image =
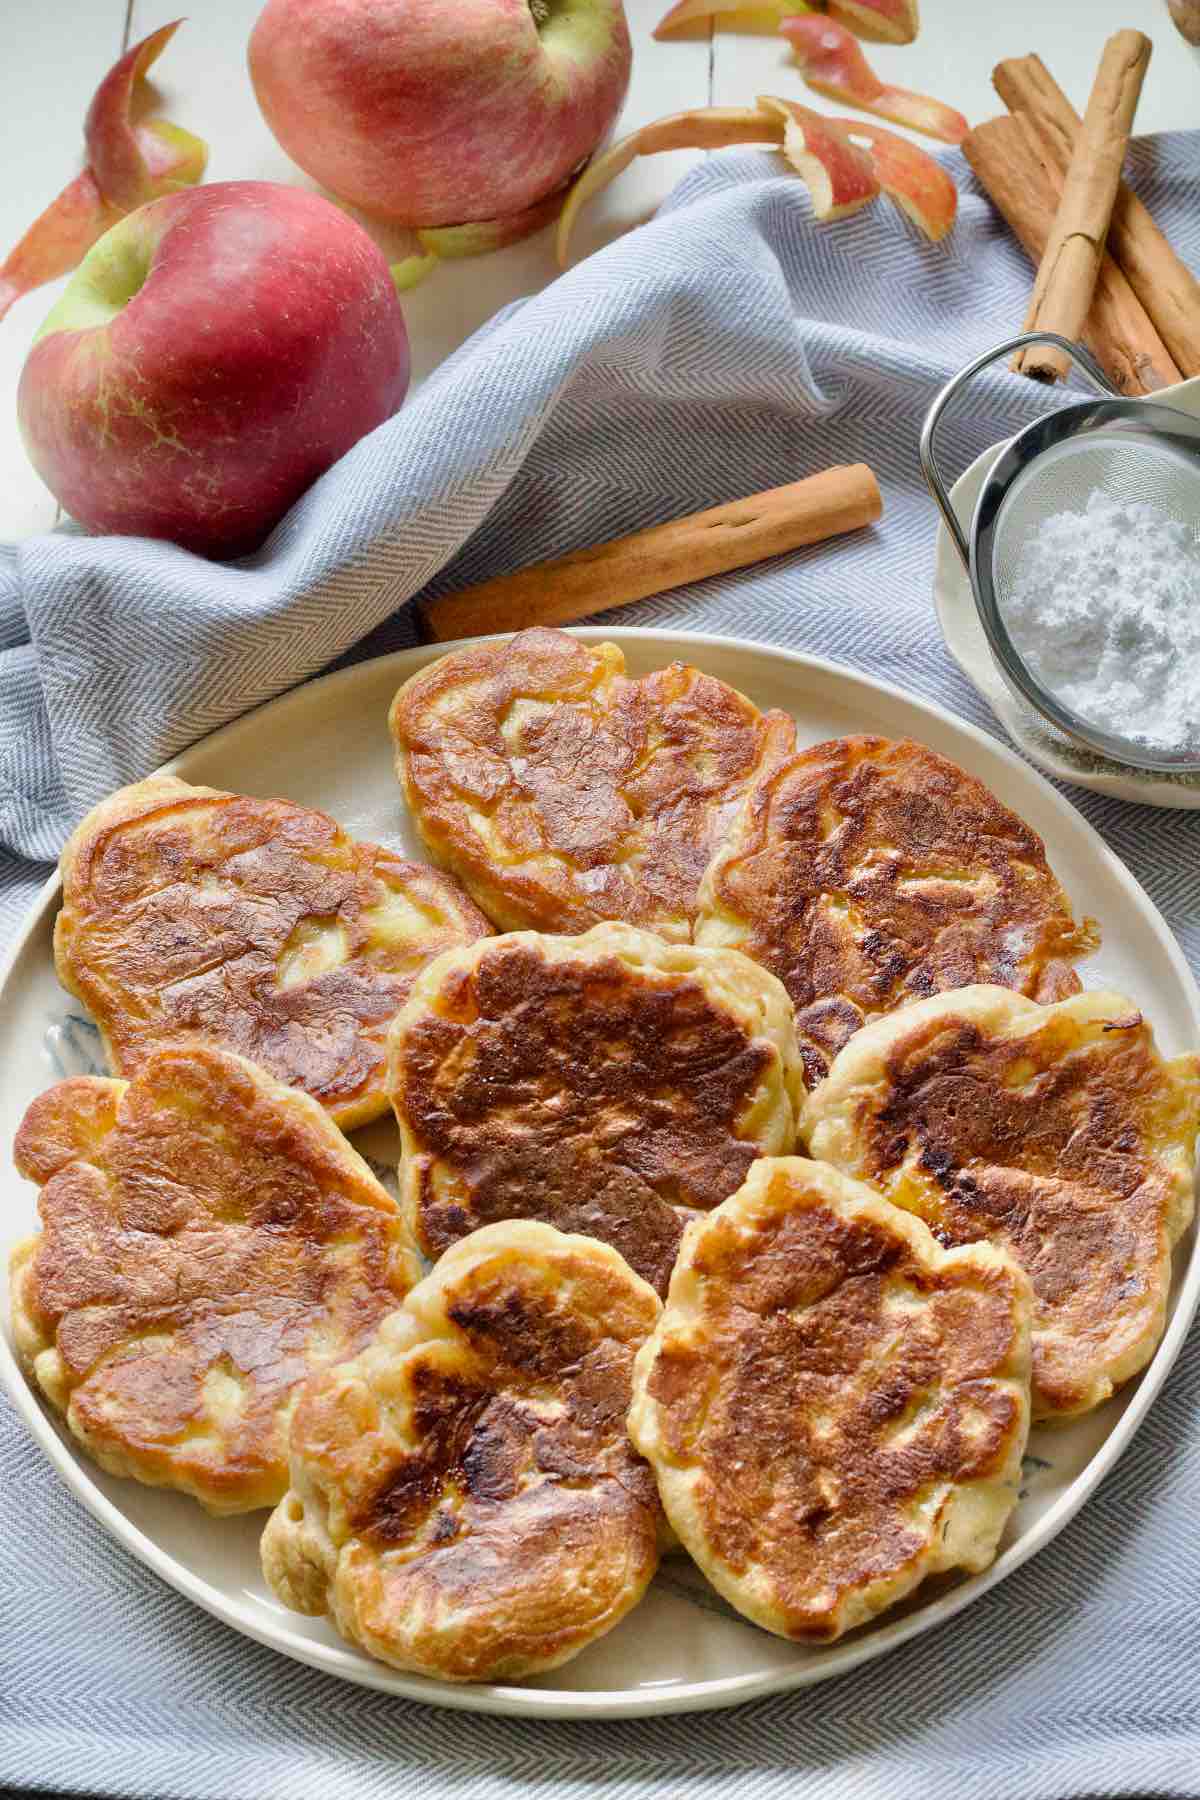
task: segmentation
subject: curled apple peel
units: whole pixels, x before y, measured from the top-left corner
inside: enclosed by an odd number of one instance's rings
[[[752,13],[757,15],[776,14],[781,18],[798,10],[786,0],[760,0],[758,5],[752,0],[740,0],[739,4],[730,0],[688,0],[677,0],[653,29],[652,36],[659,41],[665,40],[687,25],[710,19],[720,14]]]
[[[84,134],[88,165],[106,202],[125,213],[157,195],[157,180],[131,116],[132,99],[137,83],[145,77],[183,21],[179,19],[153,32],[121,57],[100,83],[85,117]]]
[[[491,220],[436,227],[409,228],[404,234],[408,245],[404,253],[390,263],[390,272],[397,291],[403,294],[420,284],[445,260],[457,260],[490,253],[507,247],[550,225],[560,213],[568,187],[561,187],[552,194],[517,213]]]
[[[588,165],[569,191],[559,219],[555,248],[560,268],[567,267],[569,242],[576,219],[586,202],[605,189],[640,156],[682,149],[716,149],[742,144],[769,143],[778,146],[784,142],[784,120],[759,109],[714,107],[691,110],[664,116],[619,141]]]
[[[882,83],[871,68],[858,42],[844,26],[829,18],[802,15],[785,17],[779,29],[791,44],[806,84],[818,93],[950,143],[959,144],[969,128],[964,115],[934,98]]]
[[[778,117],[784,123],[783,153],[808,186],[816,218],[824,223],[848,216],[877,200],[881,188],[869,156],[855,146],[837,123],[799,104],[760,95],[758,109]]]
[[[393,283],[398,293],[407,292],[423,281],[438,265],[440,258],[435,252],[426,252],[418,247],[407,254],[391,262],[389,268]]]
[[[838,218],[858,210],[883,191],[931,241],[940,241],[952,227],[957,211],[957,188],[947,171],[925,150],[894,133],[860,120],[830,118],[789,100],[760,95],[757,106],[786,119],[784,153],[807,181],[818,219]],[[871,187],[865,198],[856,201],[855,197],[868,179]],[[828,202],[819,197],[828,186],[831,190]]]
[[[0,319],[21,295],[75,268],[92,245],[121,214],[107,208],[90,170],[83,170],[29,228],[0,267]]]
[[[550,194],[515,213],[488,220],[441,226],[416,228],[415,236],[426,251],[436,257],[453,260],[489,253],[515,243],[551,224],[559,214],[570,184],[562,184]]]
[[[856,119],[832,119],[792,101],[762,95],[754,108],[706,108],[670,115],[626,137],[589,165],[570,190],[559,221],[556,245],[559,267],[567,267],[570,237],[582,206],[610,185],[640,155],[678,149],[715,149],[756,142],[778,147],[808,186],[817,219],[825,223],[850,215],[885,192],[930,239],[936,241],[948,233],[957,211],[957,191],[951,177],[929,154],[895,134]]]
[[[871,40],[901,44],[913,41],[919,29],[918,0],[828,0],[828,14],[859,35]],[[773,13],[781,18],[801,12],[819,12],[825,9],[818,4],[797,6],[784,0],[723,0],[678,0],[654,29],[653,36],[659,40],[668,38],[687,25],[725,14],[754,14]]]
[[[904,44],[914,41],[919,32],[919,17],[918,0],[829,0],[828,10],[830,17],[846,26],[859,36],[875,41]]]
[[[903,211],[925,236],[935,243],[945,237],[953,226],[957,211],[958,190],[949,173],[925,150],[892,132],[857,119],[832,120],[845,132],[852,143],[865,148],[882,191]]]
[[[198,182],[204,173],[209,148],[203,140],[161,118],[134,126],[131,116],[132,97],[138,85],[183,21],[177,20],[152,33],[119,60],[100,83],[84,121],[87,166],[37,218],[0,267],[0,319],[22,294],[73,270],[93,244],[122,216],[150,199]]]

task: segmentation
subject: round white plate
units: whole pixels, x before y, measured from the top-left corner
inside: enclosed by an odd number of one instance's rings
[[[1061,780],[1121,799],[1163,808],[1200,809],[1200,775],[1168,775],[1131,768],[1078,747],[1050,727],[1006,686],[992,657],[961,560],[943,523],[939,526],[935,552],[933,591],[936,611],[948,651],[1015,742],[1042,769]],[[987,476],[1011,439],[983,451],[951,488],[951,499],[968,537],[976,503]],[[1154,394],[1153,400],[1200,418],[1200,377]]]
[[[327,1623],[288,1613],[268,1594],[259,1572],[256,1544],[265,1514],[213,1521],[188,1499],[107,1476],[85,1459],[18,1372],[8,1339],[0,1336],[0,1373],[26,1423],[72,1491],[119,1541],[194,1602],[256,1640],[345,1679],[438,1704],[547,1718],[646,1715],[730,1704],[842,1673],[949,1617],[1024,1561],[1063,1527],[1130,1440],[1180,1347],[1200,1294],[1200,1265],[1191,1233],[1178,1252],[1168,1331],[1149,1369],[1108,1406],[1068,1427],[1033,1434],[1021,1498],[997,1562],[981,1577],[940,1583],[877,1625],[827,1649],[794,1646],[737,1619],[682,1556],[670,1558],[645,1601],[617,1629],[568,1665],[522,1685],[459,1687],[399,1674],[348,1647]],[[584,630],[581,638],[617,641],[635,675],[682,657],[735,685],[763,707],[780,706],[795,714],[804,743],[862,730],[921,739],[982,779],[1046,839],[1054,866],[1078,908],[1100,918],[1104,947],[1087,969],[1087,982],[1122,989],[1143,1004],[1166,1054],[1200,1042],[1200,994],[1169,930],[1141,888],[1072,807],[1012,752],[942,711],[832,664],[734,640],[683,633]],[[446,647],[401,652],[312,683],[229,726],[186,752],[170,767],[191,781],[325,807],[356,834],[422,854],[392,772],[385,713],[397,685]],[[93,1031],[55,981],[50,942],[59,886],[53,880],[41,895],[0,979],[0,1135],[7,1146],[30,1099],[61,1074],[99,1068]],[[7,1168],[0,1176],[7,1238],[25,1236],[35,1220],[34,1191]],[[377,1125],[356,1138],[375,1160],[395,1159],[392,1130]]]

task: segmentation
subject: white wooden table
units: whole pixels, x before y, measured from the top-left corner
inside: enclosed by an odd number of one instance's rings
[[[940,96],[976,121],[1001,110],[988,81],[997,60],[1037,49],[1078,104],[1082,102],[1104,38],[1122,26],[1139,26],[1155,39],[1155,51],[1138,114],[1140,132],[1200,125],[1200,58],[1175,34],[1162,0],[922,0],[923,30],[914,46],[866,48],[882,78]],[[0,187],[0,256],[79,167],[83,115],[98,80],[125,47],[177,14],[165,0],[46,0],[28,7],[0,0],[0,116],[4,121],[4,179]],[[257,111],[245,66],[245,46],[260,0],[206,0],[182,28],[155,71],[162,103],[153,109],[207,138],[212,148],[208,177],[306,181],[277,146]],[[710,104],[747,104],[759,92],[776,92],[831,111],[843,110],[809,95],[770,21],[682,41],[656,43],[650,35],[668,0],[626,0],[635,47],[634,75],[618,135],[667,112]],[[556,275],[549,232],[493,256],[443,266],[404,300],[414,353],[414,379],[419,381],[503,304],[539,289]],[[0,324],[0,541],[50,528],[57,515],[54,501],[27,464],[15,427],[15,389],[29,341],[65,282],[26,295]],[[696,157],[681,153],[644,159],[586,211],[577,234],[576,253],[582,255],[649,215]]]

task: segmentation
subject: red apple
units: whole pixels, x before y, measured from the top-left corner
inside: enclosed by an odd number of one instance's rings
[[[291,158],[316,181],[374,216],[417,229],[494,223],[497,230],[471,233],[469,249],[486,249],[547,222],[543,201],[562,190],[609,130],[621,107],[631,71],[631,47],[621,0],[268,0],[249,41],[249,70],[266,122]]]
[[[235,556],[255,549],[299,496],[352,445],[397,410],[408,386],[409,358],[405,324],[384,257],[365,231],[332,203],[306,191],[266,182],[238,181],[183,190],[155,200],[124,217],[93,246],[42,327],[22,371],[18,394],[20,428],[33,465],[71,517],[98,531],[163,537],[211,557]]]

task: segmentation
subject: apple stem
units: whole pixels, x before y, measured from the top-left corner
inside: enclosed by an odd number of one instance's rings
[[[539,29],[547,22],[551,11],[549,0],[526,0],[536,25]]]

